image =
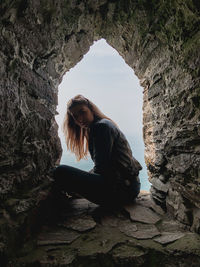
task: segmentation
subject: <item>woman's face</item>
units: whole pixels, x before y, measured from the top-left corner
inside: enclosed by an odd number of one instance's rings
[[[83,104],[77,105],[76,105],[72,108],[70,110],[74,119],[75,123],[81,127],[83,128],[87,128],[92,123],[94,119],[94,115],[87,105]]]

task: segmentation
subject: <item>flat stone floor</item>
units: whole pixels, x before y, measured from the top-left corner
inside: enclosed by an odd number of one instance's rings
[[[71,199],[69,206],[63,214],[63,219],[51,226],[44,226],[34,242],[34,245],[27,243],[16,261],[10,262],[10,266],[74,266],[93,267],[142,266],[169,266],[200,266],[200,235],[190,232],[181,225],[153,205],[149,193],[145,192],[141,192],[135,203],[124,207],[120,210],[111,211],[103,209],[92,203],[84,199]]]

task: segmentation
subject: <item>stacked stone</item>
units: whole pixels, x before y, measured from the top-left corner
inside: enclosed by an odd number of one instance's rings
[[[152,208],[152,201],[148,193],[141,193],[134,204],[130,204],[121,209],[113,211],[100,208],[96,205],[84,199],[71,199],[68,204],[67,209],[63,211],[59,221],[50,224],[48,220],[47,224],[37,236],[35,244],[29,244],[29,250],[26,249],[26,244],[17,258],[9,262],[8,266],[31,266],[35,265],[42,266],[88,266],[95,262],[95,266],[161,266],[175,266],[179,265],[185,267],[193,261],[193,266],[199,266],[200,262],[200,250],[199,245],[200,239],[199,235],[192,233],[181,228],[178,222],[167,216],[159,216]]]
[[[152,3],[148,6],[141,6],[134,2],[129,10],[125,7],[121,8],[128,13],[127,17],[132,21],[132,24],[124,23],[124,28],[116,27],[115,33],[122,38],[116,40],[114,34],[110,35],[110,31],[106,37],[109,43],[119,51],[141,80],[141,84],[144,88],[143,117],[144,126],[143,130],[145,146],[145,159],[148,170],[149,179],[152,184],[151,193],[155,203],[172,213],[177,219],[199,232],[200,230],[199,207],[200,191],[199,193],[200,139],[199,78],[200,55],[199,46],[199,6],[194,3],[191,5],[187,0],[182,3]],[[117,17],[119,25],[123,19],[118,17]],[[154,19],[150,19],[152,12],[154,12]],[[137,8],[137,12],[133,12]]]
[[[0,73],[1,77],[0,88],[0,112],[1,119],[0,124],[1,128],[0,149],[0,216],[0,242],[9,256],[13,255],[17,250],[19,242],[23,246],[23,240],[27,235],[33,210],[39,201],[38,193],[44,189],[49,190],[51,169],[59,162],[61,155],[61,145],[58,136],[58,128],[55,121],[58,87],[64,73],[76,64],[88,50],[93,40],[92,34],[85,34],[91,26],[92,20],[81,9],[82,4],[78,7],[70,0],[66,5],[65,1],[54,2],[20,1],[5,1],[0,8],[0,40],[1,44],[0,53]],[[0,252],[0,261],[2,260]]]
[[[132,66],[139,78],[144,89],[143,120],[144,126],[143,130],[145,146],[145,158],[148,169],[149,179],[152,184],[151,193],[155,202],[164,209],[169,211],[179,220],[186,225],[191,226],[191,230],[200,231],[199,204],[200,195],[199,188],[200,138],[199,79],[200,53],[199,48],[199,6],[194,3],[191,6],[187,0],[182,3],[159,3],[146,6],[141,6],[137,11],[137,15],[133,10],[137,4],[133,3],[127,16],[132,20],[132,24],[123,24],[125,28],[119,28],[114,31],[122,38],[116,41],[115,36],[109,34],[105,36],[113,46],[119,51],[129,65]],[[155,11],[153,20],[150,19],[153,10]]]
[[[199,179],[200,173],[200,115],[199,68],[200,64],[199,43],[199,6],[198,1],[182,0],[178,1],[108,1],[104,0],[94,1],[30,1],[19,0],[15,1],[3,1],[0,8],[0,40],[1,44],[0,53],[0,72],[1,78],[0,87],[1,127],[0,150],[1,155],[0,168],[1,173],[0,182],[1,216],[0,221],[1,229],[0,244],[8,243],[7,226],[12,237],[12,230],[19,234],[20,225],[26,224],[28,214],[37,202],[37,193],[42,189],[43,183],[49,176],[49,170],[58,163],[61,155],[61,148],[55,119],[57,100],[57,89],[65,72],[77,64],[88,50],[93,41],[103,37],[122,55],[125,60],[134,70],[144,88],[144,103],[143,107],[144,115],[144,140],[146,148],[145,155],[150,180],[152,184],[151,194],[156,204],[171,212],[175,217],[195,231],[200,232],[200,217],[199,213],[200,203]]]

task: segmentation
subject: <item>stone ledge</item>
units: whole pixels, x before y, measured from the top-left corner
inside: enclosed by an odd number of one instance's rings
[[[104,209],[84,199],[72,199],[68,208],[64,211],[62,220],[50,226],[43,226],[40,233],[32,244],[26,244],[17,259],[9,263],[9,267],[33,266],[34,264],[38,266],[102,266],[114,267],[117,266],[146,266],[147,262],[149,266],[170,266],[177,266],[177,262],[181,262],[181,266],[188,266],[194,257],[193,266],[200,266],[200,236],[182,229],[178,222],[174,221],[166,214],[162,216],[154,211],[151,207],[150,194],[142,192],[133,204],[118,210],[113,211]],[[184,262],[183,259],[187,258]]]

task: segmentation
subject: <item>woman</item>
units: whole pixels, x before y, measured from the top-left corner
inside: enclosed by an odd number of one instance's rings
[[[69,194],[73,192],[77,193],[82,196],[95,203],[108,207],[120,206],[134,200],[140,192],[140,182],[138,176],[139,172],[142,168],[139,162],[133,156],[129,145],[124,135],[113,121],[107,117],[98,109],[96,105],[82,95],[77,95],[68,102],[67,107],[67,112],[65,116],[63,128],[66,139],[67,148],[71,150],[76,156],[77,160],[85,158],[89,152],[94,163],[94,168],[89,172],[84,171],[67,165],[60,165],[54,170],[55,186],[57,192],[66,192]]]

